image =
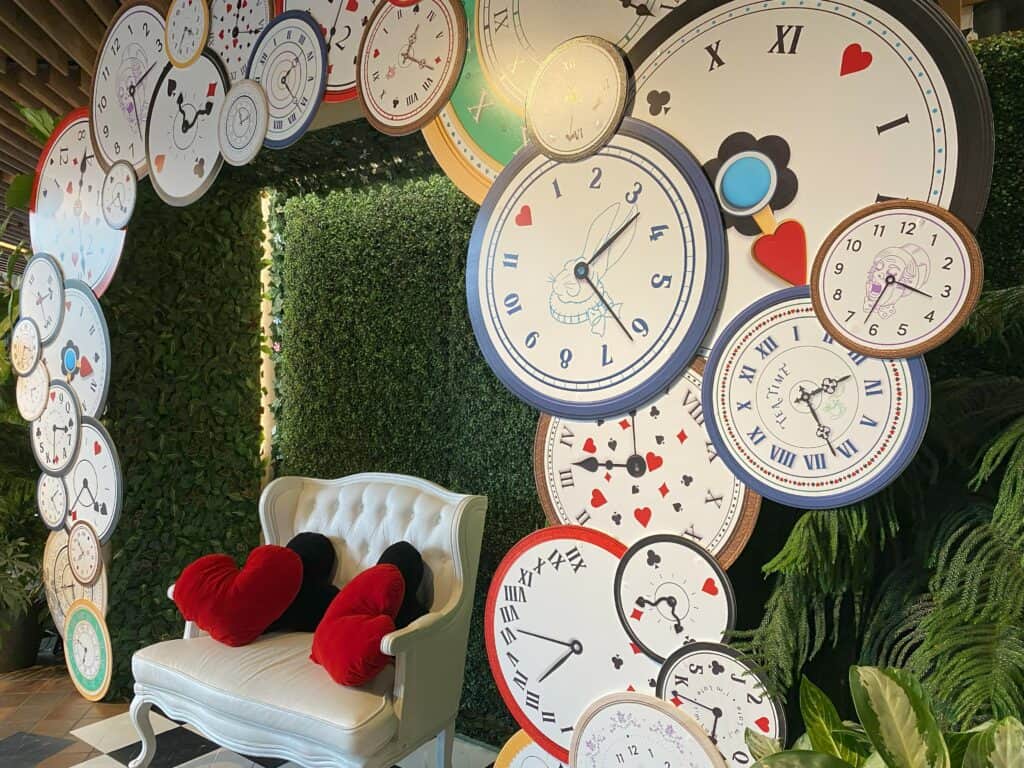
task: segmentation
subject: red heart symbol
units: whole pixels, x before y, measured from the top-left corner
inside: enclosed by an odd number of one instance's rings
[[[92,375],[93,371],[93,368],[87,357],[81,357],[79,365],[79,372],[82,377],[87,377]]]
[[[229,3],[229,4],[226,5],[226,12],[230,12],[232,10],[233,6],[233,5]]]
[[[358,4],[358,0],[349,0],[346,6],[346,10],[353,12],[357,11],[359,6]]]
[[[51,402],[55,401],[56,393],[57,392],[52,391],[49,393],[49,397]]]
[[[807,284],[807,253],[806,234],[801,224],[793,219],[782,223],[773,235],[763,235],[754,243],[753,252],[755,260],[771,272],[794,286]]]
[[[762,717],[755,721],[755,723],[764,733],[768,733],[770,725],[768,718]]]
[[[660,468],[664,462],[661,457],[652,452],[648,452],[646,456],[646,461],[649,471],[654,471]]]
[[[373,58],[378,58],[380,54],[380,53],[379,49],[374,49],[373,54]]]
[[[219,37],[222,41],[223,40],[225,35],[225,31],[223,29],[219,31]]]
[[[70,195],[73,191],[73,185],[71,181],[67,182],[66,191]]]
[[[156,167],[158,172],[162,172],[165,164],[166,158],[165,154],[158,154],[154,159],[154,163]]]
[[[646,528],[651,520],[652,512],[649,507],[635,509],[634,514],[635,519],[640,523],[642,527]]]
[[[93,449],[94,451],[94,455],[98,455],[102,452],[102,448],[101,444],[97,441],[96,442],[95,440]]]
[[[70,311],[71,307],[71,303],[70,301],[66,301],[65,303],[65,307],[66,311]],[[74,255],[77,256],[77,254]]]
[[[842,60],[840,76],[844,76],[865,70],[870,67],[873,61],[873,57],[871,53],[863,50],[860,44],[851,44],[845,49]]]
[[[607,500],[603,494],[599,489],[592,490],[591,506],[596,509],[606,504]]]
[[[79,255],[77,252],[73,252],[71,257],[73,265],[77,266]],[[68,303],[68,309],[70,309],[70,303]]]
[[[719,594],[719,590],[714,580],[710,577],[703,583],[702,591],[712,596],[716,596]]]
[[[588,438],[583,447],[584,451],[592,454],[596,453],[596,445],[593,438]]]
[[[529,205],[524,205],[515,218],[515,222],[518,226],[523,227],[532,226],[532,211]]]

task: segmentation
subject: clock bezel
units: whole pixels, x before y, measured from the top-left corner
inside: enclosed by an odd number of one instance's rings
[[[36,499],[37,513],[46,528],[50,531],[56,531],[65,529],[68,512],[68,492],[66,483],[63,476],[57,476],[41,473],[36,485]],[[59,521],[56,525],[50,525],[42,514],[39,508],[39,499],[42,498],[41,486],[47,479],[61,483],[64,488],[64,504],[63,513]]]
[[[67,667],[71,672],[70,677],[80,695],[88,701],[99,701],[104,698],[110,686],[113,672],[113,661],[110,634],[102,611],[91,601],[86,598],[79,598],[70,605],[64,618],[64,654]],[[92,690],[84,687],[79,680],[79,676],[84,677],[74,661],[73,648],[73,624],[86,619],[76,619],[76,613],[81,610],[86,611],[94,621],[98,636],[103,645],[103,656],[105,663],[105,673],[98,688]]]
[[[196,0],[202,10],[204,24],[201,33],[196,38],[201,42],[196,51],[188,60],[178,60],[172,54],[172,48],[169,38],[170,19],[172,12],[181,0],[170,0],[164,19],[164,47],[168,59],[176,68],[183,69],[188,67],[197,61],[207,47],[212,21],[212,13],[207,0]]]
[[[81,441],[81,426],[83,417],[80,403],[73,389],[65,382],[59,379],[51,379],[48,396],[53,394],[55,388],[64,389],[75,409],[77,426],[74,432],[75,436],[70,458],[65,466],[58,470],[52,470],[39,463],[35,447],[35,443],[32,426],[45,415],[49,403],[45,406],[42,415],[30,424],[29,435],[30,448],[39,468],[44,473],[56,477],[64,477],[75,462]],[[56,402],[54,397],[50,402]]]

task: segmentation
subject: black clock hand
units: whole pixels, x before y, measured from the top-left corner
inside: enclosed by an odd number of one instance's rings
[[[887,275],[885,281],[885,285],[874,303],[865,320],[866,323],[870,319],[890,287],[895,283],[896,279],[893,275]]]
[[[897,281],[894,284],[905,289],[921,295],[930,299],[934,298],[930,295],[916,288],[901,282]]]
[[[636,411],[632,411],[630,414],[631,426],[633,445],[633,455],[639,455],[637,448],[636,425]]]
[[[837,456],[836,451],[830,439],[831,430],[823,425],[812,403],[812,396],[801,385],[800,390],[801,394],[798,402],[804,403],[808,408],[818,427],[818,435],[824,438],[833,456]]]
[[[722,716],[722,712],[720,708],[716,707],[711,710],[715,718],[711,732],[709,737],[713,743],[717,745],[717,739],[716,734],[718,722]]]
[[[574,646],[575,641],[566,642],[535,633],[524,630],[517,630],[519,634],[530,636],[539,639],[559,645],[569,648],[575,647]]]
[[[674,690],[673,695],[681,700],[683,700],[691,703],[714,714],[717,708],[710,707],[702,703],[695,699],[685,696],[680,695],[679,692]]]
[[[595,253],[586,264],[590,265],[605,252],[609,249],[614,242],[637,220],[640,214],[638,211],[621,226]]]
[[[852,378],[850,374],[837,379],[824,379],[822,386],[806,394],[810,397],[813,397],[821,393],[826,392],[830,394],[834,393],[838,386],[840,384]],[[799,398],[794,402],[798,404],[803,402],[802,398]]]
[[[611,315],[630,341],[632,342],[633,338],[602,293],[591,280],[588,273],[582,278],[591,288],[598,297],[602,304]]]
[[[330,47],[337,28],[338,21],[344,5],[343,0],[341,0],[333,23],[329,30],[329,36],[326,42],[327,46]]]
[[[571,645],[570,649],[561,657],[542,675],[538,679],[538,683],[542,682],[565,663],[572,655],[581,655],[583,649],[581,643],[574,641]]]
[[[578,466],[592,473],[603,467],[609,470],[616,467],[626,468],[630,465],[622,463],[615,463],[610,460],[603,462],[594,457],[590,457],[572,464]]]

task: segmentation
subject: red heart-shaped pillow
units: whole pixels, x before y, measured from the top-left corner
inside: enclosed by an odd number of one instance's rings
[[[231,646],[246,645],[260,636],[291,604],[301,585],[303,568],[301,558],[291,549],[274,545],[265,545],[254,549],[240,570],[231,556],[220,554],[201,557],[185,568],[174,586],[174,600],[185,619],[194,622],[216,640]]]
[[[321,664],[335,682],[347,686],[358,686],[369,682],[392,661],[392,657],[383,654],[380,649],[382,639],[395,630],[394,619],[385,615],[370,616],[366,615],[342,615],[330,620],[326,618],[320,623],[314,635],[311,658]]]
[[[324,621],[346,615],[366,615],[371,616],[386,615],[394,619],[404,598],[405,584],[400,570],[394,564],[383,564],[370,567],[349,581],[334,599],[324,616]]]

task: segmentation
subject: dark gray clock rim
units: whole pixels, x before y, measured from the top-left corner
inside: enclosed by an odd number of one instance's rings
[[[696,553],[709,563],[718,577],[724,591],[728,609],[727,624],[723,638],[734,630],[737,616],[737,603],[734,590],[726,572],[714,557],[701,547],[681,536],[673,534],[655,534],[639,540],[630,546],[622,556],[616,570],[613,585],[615,607],[622,627],[628,635],[647,656],[659,663],[664,663],[667,658],[661,656],[648,647],[630,625],[623,604],[621,590],[624,572],[631,559],[644,548],[658,543],[669,543],[687,548]]]
[[[62,388],[66,390],[78,413],[78,419],[79,428],[75,430],[75,445],[72,457],[64,467],[58,471],[51,470],[39,463],[35,447],[32,427],[45,413],[30,423],[29,436],[30,449],[39,469],[45,474],[52,477],[63,478],[67,473],[77,457],[81,441],[81,426],[83,418],[80,403],[77,396],[68,384],[59,379],[52,379],[49,386],[51,392],[56,388]]]
[[[98,299],[88,284],[81,280],[69,279],[64,282],[64,307],[69,291],[76,290],[82,293],[88,303],[92,304],[95,312],[101,323],[104,344],[108,354],[108,358],[105,373],[95,411],[94,416],[99,417],[104,413],[109,392],[111,369],[111,363],[109,356],[111,349],[111,342],[108,324]],[[88,415],[82,409],[79,401],[80,414],[84,417]],[[51,376],[56,376],[56,371],[50,371]],[[75,400],[79,400],[76,394]]]
[[[742,664],[755,679],[760,683],[771,703],[772,708],[775,712],[779,726],[778,741],[785,745],[788,735],[788,725],[783,707],[776,696],[772,695],[760,674],[746,660],[743,654],[726,644],[704,641],[700,641],[683,646],[669,656],[664,662],[658,676],[656,691],[657,697],[665,701],[666,682],[673,668],[689,655],[699,652],[716,652],[730,657]]]
[[[67,488],[63,478],[64,477],[51,475],[41,472],[36,484],[37,514],[38,512],[38,500],[40,497],[40,488],[43,482],[48,478],[60,481],[64,487],[65,493],[65,501],[62,515],[60,521],[56,526],[52,526],[40,515],[40,519],[49,531],[65,530],[68,509]]]
[[[121,511],[123,504],[123,474],[119,457],[115,444],[106,428],[96,419],[92,417],[84,416],[81,422],[82,427],[90,426],[97,430],[104,438],[110,451],[115,470],[116,489],[114,510],[109,513],[111,520],[104,536],[100,536],[98,531],[94,530],[101,546],[108,543],[112,537],[119,523]],[[79,445],[74,459],[69,466],[69,471],[78,461],[85,445],[79,438]],[[66,526],[69,534],[70,534],[70,526]],[[79,431],[84,435],[84,430]]]
[[[51,333],[45,338],[41,338],[41,353],[44,346],[56,336],[63,322],[65,310],[64,298],[65,282],[63,271],[58,261],[50,254],[43,252],[39,252],[34,254],[26,265],[25,271],[27,272],[30,265],[37,260],[47,262],[54,271],[58,279],[58,284],[60,288],[60,299],[58,309],[58,318]],[[19,297],[19,316],[26,316],[22,304],[26,295],[23,291]]]
[[[949,209],[975,231],[981,223],[989,197],[994,163],[994,121],[987,86],[979,64],[960,31],[938,5],[928,0],[838,0],[844,3],[861,3],[875,6],[902,22],[924,46],[935,61],[949,90],[957,122],[958,140],[958,159],[956,179]],[[628,53],[631,72],[640,72],[644,62],[681,29],[702,16],[734,0],[687,0],[683,5],[673,10],[646,33]]]

